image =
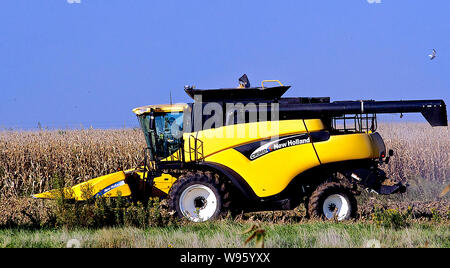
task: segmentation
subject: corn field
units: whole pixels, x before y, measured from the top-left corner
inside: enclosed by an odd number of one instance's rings
[[[143,135],[140,129],[108,130],[87,129],[83,130],[28,131],[0,131],[0,196],[22,196],[40,192],[51,188],[52,177],[58,176],[65,179],[67,185],[77,184],[86,180],[116,171],[120,168],[126,169],[135,167],[142,159],[142,149],[146,146]]]
[[[447,176],[450,169],[450,132],[448,127],[437,127],[433,128],[425,123],[386,123],[380,125],[378,130],[384,139],[387,148],[395,150],[395,154],[388,166],[385,166],[388,175],[396,178],[419,179],[436,182],[444,184],[449,182]]]
[[[47,190],[52,187],[52,179],[56,176],[64,178],[68,186],[121,169],[134,168],[142,159],[145,142],[141,129],[106,130],[92,129],[85,130],[52,130],[30,131],[0,131],[0,197],[12,197],[25,196]],[[448,183],[447,175],[449,170],[450,159],[449,155],[450,149],[449,129],[441,127],[433,128],[424,123],[386,123],[380,125],[378,129],[385,141],[387,148],[395,150],[395,154],[390,163],[385,169],[390,177],[402,179],[408,179],[417,183],[428,182],[444,185]]]

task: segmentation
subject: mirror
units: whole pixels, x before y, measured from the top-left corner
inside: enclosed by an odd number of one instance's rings
[[[393,156],[394,154],[394,152],[391,148],[388,152],[389,157],[390,156]]]
[[[150,114],[149,126],[149,130],[154,130],[155,128],[155,119],[154,114],[152,111]]]

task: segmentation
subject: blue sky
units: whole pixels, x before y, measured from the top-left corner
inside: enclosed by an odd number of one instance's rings
[[[0,94],[2,101],[0,108],[0,127],[35,128],[39,124],[53,128],[88,126],[107,128],[112,127],[137,126],[137,120],[130,110],[134,107],[151,104],[168,103],[171,90],[174,103],[191,101],[182,89],[185,84],[194,85],[199,88],[235,87],[239,76],[246,72],[254,86],[264,79],[278,79],[292,87],[286,96],[330,96],[334,100],[363,99],[389,100],[410,99],[444,99],[448,104],[450,83],[450,1],[381,0],[380,4],[371,4],[366,0],[243,1],[223,0],[212,1],[82,0],[80,4],[70,4],[65,0],[4,0],[0,5]],[[427,56],[435,47],[439,55],[431,62]]]

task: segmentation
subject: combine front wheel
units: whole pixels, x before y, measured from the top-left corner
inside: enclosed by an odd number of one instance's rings
[[[228,195],[225,190],[225,184],[221,182],[218,175],[207,172],[199,171],[195,173],[191,172],[181,175],[172,187],[169,193],[169,207],[175,212],[178,217],[185,217],[194,222],[201,222],[216,218],[223,212],[228,205]]]

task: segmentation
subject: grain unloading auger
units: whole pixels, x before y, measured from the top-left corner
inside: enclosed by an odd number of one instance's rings
[[[383,194],[401,193],[407,189],[402,178],[388,178],[379,166],[388,163],[394,151],[386,149],[382,138],[376,130],[377,126],[376,114],[391,113],[421,113],[432,126],[447,126],[446,104],[441,100],[386,101],[330,101],[328,97],[316,98],[309,97],[291,98],[281,98],[290,86],[264,87],[264,81],[260,87],[250,88],[244,85],[240,88],[197,90],[191,87],[185,87],[186,93],[194,99],[194,103],[146,106],[134,109],[145,135],[147,144],[144,160],[137,168],[118,172],[94,179],[64,190],[67,198],[78,200],[86,199],[83,189],[89,188],[93,197],[116,197],[120,195],[135,201],[142,201],[155,196],[167,199],[169,207],[180,217],[186,217],[193,221],[202,221],[214,218],[227,211],[244,211],[292,209],[304,201],[310,216],[329,218],[348,219],[355,216],[357,208],[355,196],[362,190]],[[55,190],[34,195],[35,198],[57,198],[62,191]]]

